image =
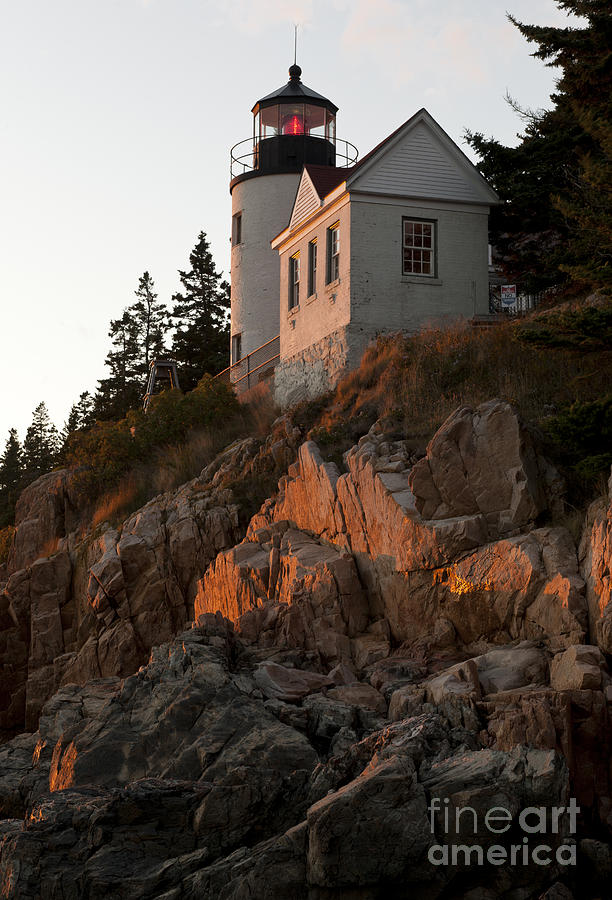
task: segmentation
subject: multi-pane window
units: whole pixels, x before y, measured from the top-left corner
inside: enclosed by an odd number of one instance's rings
[[[327,229],[327,283],[331,283],[339,278],[339,261],[340,251],[339,228],[339,223],[336,223]]]
[[[289,258],[289,309],[299,306],[300,269],[300,255],[298,253]]]
[[[242,241],[242,213],[238,213],[233,216],[232,221],[232,245],[234,246],[240,244]]]
[[[308,250],[308,296],[314,295],[316,291],[317,252],[317,240],[309,241]]]
[[[414,275],[435,276],[435,223],[430,221],[403,219],[403,275]]]

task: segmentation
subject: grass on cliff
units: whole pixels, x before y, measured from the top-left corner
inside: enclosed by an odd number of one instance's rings
[[[479,404],[496,396],[513,403],[525,420],[541,429],[547,452],[570,479],[570,500],[577,506],[603,488],[612,459],[612,302],[602,299],[595,303],[545,310],[520,320],[478,329],[464,323],[447,328],[430,327],[413,336],[397,335],[381,338],[365,352],[359,367],[345,376],[333,392],[313,402],[304,403],[290,411],[291,421],[319,443],[325,455],[342,466],[342,454],[378,419],[383,419],[390,434],[407,439],[414,449],[423,451],[436,430],[458,406]],[[96,526],[106,521],[118,524],[155,495],[172,490],[199,474],[219,452],[237,439],[250,436],[265,438],[278,412],[266,390],[241,405],[229,388],[206,375],[195,390],[185,395],[168,391],[154,398],[147,416],[136,410],[119,422],[103,422],[72,436],[66,461],[74,470],[74,489],[84,510],[83,524]],[[259,504],[265,491],[273,490],[276,476],[273,472],[256,483],[236,485],[237,497],[249,510]],[[12,531],[0,532],[0,566],[10,547]]]
[[[66,461],[74,470],[74,489],[81,502],[88,507],[85,524],[95,528],[103,522],[118,524],[156,495],[173,490],[195,477],[226,447],[236,440],[251,436],[265,438],[277,413],[269,391],[251,392],[249,404],[241,404],[228,386],[206,376],[195,390],[185,394],[175,391],[167,391],[153,398],[147,416],[139,411],[132,411],[120,422],[99,422],[92,428],[72,436]]]
[[[343,452],[378,419],[385,418],[389,432],[408,438],[414,449],[422,450],[449,414],[461,405],[475,406],[496,396],[513,404],[525,420],[537,426],[545,438],[547,453],[569,473],[577,501],[599,489],[612,461],[612,303],[605,301],[596,305],[545,311],[517,321],[508,321],[486,328],[475,328],[464,322],[448,328],[428,328],[416,335],[382,337],[364,353],[360,367],[347,375],[325,399],[301,406],[294,414],[333,460],[340,461]]]
[[[0,530],[0,567],[4,566],[7,562],[13,539],[15,533],[15,529],[13,525],[8,525],[1,529]]]

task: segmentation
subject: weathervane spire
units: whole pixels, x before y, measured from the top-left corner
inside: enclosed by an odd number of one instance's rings
[[[296,23],[294,26],[294,65],[298,64],[297,63],[297,38],[298,26]]]

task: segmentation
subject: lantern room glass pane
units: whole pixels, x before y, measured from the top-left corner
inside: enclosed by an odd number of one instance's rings
[[[336,136],[336,122],[335,115],[328,110],[326,110],[326,127],[325,136],[328,141],[335,144]]]
[[[305,129],[306,133],[321,138],[325,137],[325,123],[326,111],[324,107],[309,105],[305,105]]]
[[[282,135],[299,135],[304,134],[304,104],[284,104],[280,106],[280,130]]]
[[[275,136],[279,133],[279,110],[278,106],[272,106],[260,110],[259,115],[259,136],[261,140]]]

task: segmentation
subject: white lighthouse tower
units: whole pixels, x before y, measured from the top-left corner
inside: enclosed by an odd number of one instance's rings
[[[270,241],[287,226],[304,163],[336,167],[336,107],[331,101],[307,87],[301,82],[301,68],[295,64],[289,68],[289,82],[260,100],[253,107],[253,136],[232,147],[230,192],[232,196],[231,309],[231,361],[232,365],[279,335],[280,327],[279,277],[280,273],[278,252],[270,248]]]

